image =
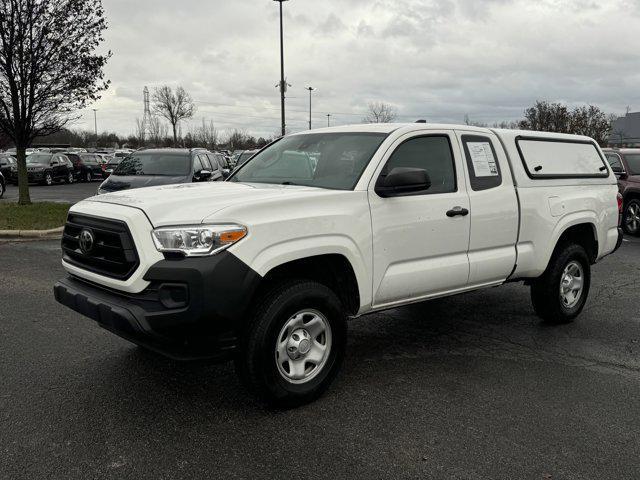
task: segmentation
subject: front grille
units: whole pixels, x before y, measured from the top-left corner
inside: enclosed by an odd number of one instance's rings
[[[69,213],[63,234],[62,241],[63,259],[68,263],[92,272],[109,277],[124,280],[131,276],[139,264],[139,259],[129,230],[125,222],[109,219]],[[93,248],[83,251],[81,247],[80,234],[83,230],[87,230],[93,235]]]

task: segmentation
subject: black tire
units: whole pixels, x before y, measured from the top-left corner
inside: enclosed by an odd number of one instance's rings
[[[235,360],[236,371],[244,384],[260,401],[274,407],[289,408],[305,404],[319,397],[330,385],[340,368],[344,358],[347,333],[346,316],[341,302],[332,290],[317,282],[302,279],[285,281],[276,285],[260,297],[246,323]],[[282,329],[297,312],[312,309],[322,314],[330,326],[331,338],[331,345],[324,364],[313,377],[303,383],[293,383],[287,380],[281,372],[276,359],[276,348]]]
[[[91,171],[87,171],[85,174],[84,178],[85,182],[91,182],[92,180],[92,176]]]
[[[625,206],[623,212],[622,225],[625,232],[630,235],[636,236],[640,236],[640,200],[636,199],[631,199]]]
[[[535,313],[546,322],[555,324],[568,323],[578,316],[586,303],[590,286],[590,261],[584,248],[576,244],[567,243],[556,248],[556,249],[544,274],[531,284],[531,297]],[[571,264],[578,263],[581,269],[582,289],[575,303],[566,304],[561,295],[561,284],[563,280],[565,269]]]
[[[5,190],[5,184],[1,182],[0,183],[0,198],[2,198],[4,194]]]
[[[71,172],[70,171],[67,175],[65,182],[68,184],[72,184],[74,180],[73,173]]]

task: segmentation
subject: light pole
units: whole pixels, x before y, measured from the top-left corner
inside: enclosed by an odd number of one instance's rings
[[[94,116],[94,121],[95,139],[95,146],[97,147],[98,140],[97,123],[97,109],[95,108],[93,108]]]
[[[312,128],[312,91],[316,88],[309,86],[304,88],[309,91],[309,130],[313,129]]]
[[[327,127],[331,126],[330,125],[330,118],[331,114],[327,114],[326,117],[327,115]]]
[[[286,86],[284,74],[284,60],[283,37],[283,8],[282,3],[289,0],[273,0],[279,2],[280,18],[280,52],[281,74],[280,83],[281,105],[281,133],[284,137],[286,128],[285,119],[285,96]]]

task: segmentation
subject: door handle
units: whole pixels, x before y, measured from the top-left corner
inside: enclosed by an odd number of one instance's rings
[[[458,206],[456,206],[446,212],[447,217],[461,216],[465,216],[469,214],[469,210],[465,208]]]

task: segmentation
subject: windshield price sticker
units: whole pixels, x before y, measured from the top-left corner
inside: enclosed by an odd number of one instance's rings
[[[467,145],[473,165],[475,176],[479,177],[498,176],[498,171],[495,158],[492,151],[491,146],[488,142],[468,142]]]

